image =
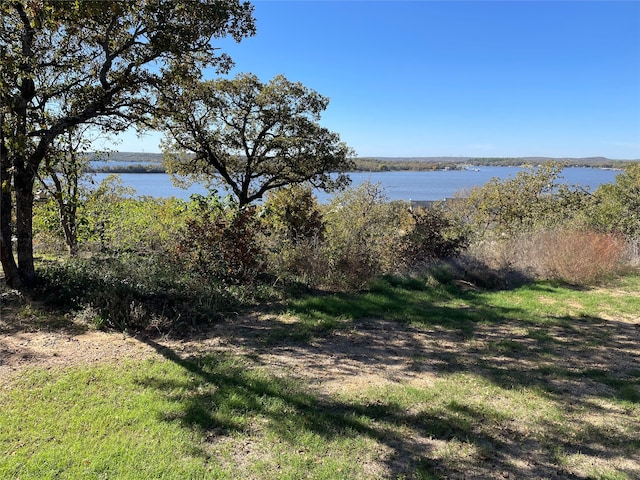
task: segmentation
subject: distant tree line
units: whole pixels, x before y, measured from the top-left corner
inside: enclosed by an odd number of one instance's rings
[[[477,158],[456,158],[432,160],[428,158],[418,159],[386,158],[382,157],[376,158],[365,157],[354,159],[354,172],[424,171],[451,170],[463,170],[469,166],[479,167],[484,166],[515,166],[538,165],[561,162],[565,167],[581,167],[600,168],[623,169],[634,161],[624,160],[614,160],[603,158],[573,158],[557,159],[533,157]],[[167,169],[162,161],[162,154],[141,154],[140,158],[133,153],[124,153],[115,152],[109,155],[109,159],[98,166],[88,165],[87,171],[94,173],[166,173]],[[108,165],[109,161],[120,162],[116,165]],[[155,155],[154,159],[146,159],[150,155]],[[122,165],[122,162],[132,162],[128,165]]]
[[[609,168],[624,169],[632,162],[640,160],[617,160],[600,157],[578,158],[560,158],[538,157],[516,157],[512,158],[472,158],[464,162],[469,165],[480,166],[512,166],[539,165],[551,163],[560,163],[567,167],[578,167]]]
[[[99,166],[92,166],[90,163],[86,168],[86,173],[107,173],[111,174],[130,173],[166,173],[166,169],[163,164],[153,163],[149,163],[145,164],[132,162],[131,164],[127,165],[117,164],[119,165],[113,165],[103,164]]]
[[[498,157],[494,158],[478,157],[431,157],[409,158],[393,157],[389,158],[381,157],[368,157],[355,159],[356,171],[423,171],[451,169],[461,170],[469,166],[518,166],[539,165],[551,163],[560,163],[566,167],[582,167],[623,169],[634,161],[624,160],[613,160],[601,157],[587,158],[559,158],[537,157]]]
[[[364,158],[359,158],[355,160],[355,171],[374,172],[399,171],[430,171],[443,170],[464,169],[464,163],[460,163],[437,161],[432,161],[428,159],[421,160],[407,159]]]

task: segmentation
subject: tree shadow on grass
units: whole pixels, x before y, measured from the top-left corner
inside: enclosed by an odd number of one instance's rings
[[[243,358],[226,354],[196,354],[188,358],[149,339],[144,340],[161,354],[190,373],[191,381],[178,382],[158,376],[141,378],[139,383],[161,391],[177,404],[177,412],[163,418],[202,433],[207,443],[232,434],[250,435],[258,425],[293,450],[308,433],[330,441],[368,438],[385,447],[383,462],[390,478],[405,475],[417,478],[499,478],[502,471],[512,478],[572,478],[550,451],[553,447],[567,453],[580,452],[599,458],[633,456],[640,450],[638,420],[626,419],[623,411],[636,412],[640,393],[639,328],[628,323],[585,316],[533,319],[521,308],[491,306],[481,294],[452,288],[428,289],[422,285],[389,284],[361,294],[339,294],[299,300],[286,310],[298,319],[289,323],[274,315],[221,324],[216,332],[251,355]],[[389,372],[388,379],[399,385],[427,371],[442,377],[459,373],[480,376],[502,390],[528,389],[547,398],[561,413],[574,417],[568,424],[540,423],[532,426],[543,431],[539,436],[526,436],[502,422],[487,426],[493,416],[484,408],[453,401],[438,410],[404,408],[390,400],[356,402],[314,393],[313,386],[291,380],[293,376],[264,375],[266,354],[289,359],[289,366],[306,369],[306,379],[327,368],[327,358],[343,380],[377,370]],[[475,452],[466,459],[451,461],[433,452],[441,444],[472,446]],[[628,421],[625,430],[615,429],[597,419]],[[637,470],[626,471],[631,479]]]
[[[336,360],[334,366],[346,374],[358,375],[370,363],[384,369],[392,369],[405,379],[422,371],[450,373],[471,371],[489,380],[497,386],[508,389],[522,387],[540,389],[553,398],[570,397],[574,403],[583,398],[596,397],[635,404],[640,403],[640,330],[637,324],[582,315],[554,317],[515,306],[499,307],[490,303],[482,292],[464,291],[452,285],[430,288],[422,282],[390,279],[363,293],[342,293],[298,299],[274,315],[235,324],[229,333],[231,342],[245,346],[259,352],[281,352],[301,359],[322,353]],[[545,284],[526,287],[531,290],[552,294],[557,290]],[[282,312],[296,319],[292,322],[282,321]]]
[[[390,404],[356,405],[317,397],[295,382],[263,373],[240,358],[221,353],[198,356],[184,359],[171,350],[147,339],[146,343],[154,347],[167,359],[179,365],[192,374],[192,381],[178,383],[161,378],[148,377],[140,380],[141,385],[153,387],[171,396],[173,392],[180,392],[171,399],[181,404],[180,412],[164,419],[168,421],[178,421],[186,427],[202,432],[207,441],[215,442],[217,438],[237,433],[248,434],[255,431],[256,425],[261,425],[271,437],[288,444],[292,453],[300,449],[302,440],[311,433],[329,441],[338,438],[346,439],[364,436],[393,446],[394,453],[387,461],[392,471],[405,471],[407,460],[415,455],[410,445],[391,430],[388,426],[410,421],[397,405]],[[268,462],[274,459],[264,458]]]
[[[186,427],[202,433],[207,442],[215,442],[221,437],[237,434],[251,435],[256,433],[256,425],[261,425],[265,437],[269,437],[271,442],[287,444],[290,454],[301,450],[310,434],[329,442],[366,437],[385,447],[390,452],[381,459],[372,459],[383,464],[386,472],[383,478],[396,478],[407,475],[411,478],[448,478],[445,464],[429,459],[429,439],[466,441],[485,449],[498,450],[503,446],[501,439],[476,431],[474,418],[478,413],[468,410],[463,413],[443,411],[436,416],[407,411],[392,401],[377,401],[366,403],[343,401],[311,393],[300,384],[272,375],[263,376],[257,367],[225,354],[209,354],[184,359],[173,351],[150,340],[145,340],[167,359],[179,365],[192,374],[192,379],[183,382],[169,381],[160,377],[144,377],[139,380],[140,384],[160,390],[181,406],[179,413],[163,417],[164,421],[177,421]],[[277,463],[268,451],[260,461]],[[345,466],[353,462],[353,458],[347,458]],[[298,472],[314,476],[314,472]],[[321,446],[319,454],[324,452]]]
[[[366,437],[385,447],[389,454],[380,460],[392,478],[408,474],[408,478],[538,478],[582,478],[568,471],[554,452],[575,453],[611,460],[640,450],[632,423],[624,433],[582,416],[608,416],[596,399],[637,404],[637,387],[640,383],[640,370],[633,370],[634,353],[628,351],[638,334],[626,325],[594,318],[562,318],[535,328],[528,322],[513,323],[514,308],[490,312],[476,303],[482,323],[467,317],[468,326],[459,332],[447,319],[442,327],[432,318],[420,324],[366,318],[347,322],[350,328],[314,332],[313,341],[292,341],[286,336],[278,342],[261,342],[264,335],[296,326],[280,324],[276,319],[253,320],[245,325],[227,325],[229,338],[253,353],[235,364],[226,354],[201,355],[185,358],[153,341],[146,340],[166,358],[188,370],[197,380],[195,385],[166,384],[160,378],[146,378],[142,382],[166,392],[191,392],[175,397],[181,406],[180,414],[165,420],[182,422],[186,427],[202,431],[209,440],[237,432],[248,434],[258,423],[294,451],[300,439],[311,433],[329,441]],[[543,394],[560,411],[575,418],[562,425],[543,421],[530,427],[544,430],[539,436],[528,436],[509,428],[509,422],[496,421],[502,412],[453,401],[438,410],[407,409],[389,400],[361,402],[314,394],[308,385],[285,376],[262,376],[255,373],[274,365],[261,361],[264,355],[283,355],[311,376],[327,366],[324,362],[312,363],[315,355],[333,359],[344,378],[360,376],[368,368],[397,371],[399,384],[426,369],[441,375],[460,373],[482,376],[500,389],[509,390],[526,388]],[[453,445],[469,445],[474,452],[469,458],[450,461],[433,451],[442,442]],[[440,307],[429,314],[438,315],[447,308]],[[631,477],[638,472],[631,467],[626,473]],[[257,322],[261,327],[256,331],[248,332]],[[615,419],[625,417],[615,412]]]
[[[576,316],[549,319],[542,325],[534,325],[518,322],[512,325],[520,332],[512,331],[507,338],[499,338],[487,328],[477,337],[484,341],[483,347],[467,353],[474,356],[473,361],[484,376],[503,389],[521,386],[541,388],[554,398],[569,396],[573,402],[594,397],[636,404],[640,403],[640,332],[637,326],[624,322],[593,317]],[[463,363],[470,365],[473,360],[468,357]]]
[[[348,347],[336,340],[336,332],[347,332],[341,336],[358,337],[357,333],[381,327],[389,330],[387,335],[362,335],[365,349],[361,352],[372,360],[386,366],[390,360],[404,362],[408,371],[436,362],[445,372],[470,371],[480,374],[502,388],[525,387],[539,387],[553,394],[571,393],[572,397],[599,396],[640,404],[640,325],[585,315],[555,317],[531,312],[517,306],[501,307],[490,304],[481,292],[463,291],[451,286],[434,289],[418,284],[409,289],[406,284],[391,282],[369,292],[354,294],[335,294],[324,298],[312,297],[293,302],[288,311],[301,320],[293,324],[283,324],[275,319],[262,337],[270,349],[297,339],[347,352]],[[573,388],[570,392],[559,389],[556,380],[587,380],[601,384],[604,388]],[[552,294],[556,290],[546,285],[532,285],[528,289]]]
[[[543,445],[528,438],[510,439],[508,434],[480,433],[478,416],[453,407],[440,417],[415,417],[400,411],[392,405],[383,405],[383,417],[393,419],[394,426],[411,424],[414,435],[397,436],[384,442],[402,458],[413,457],[413,469],[427,468],[429,472],[444,472],[447,467],[426,454],[415,454],[424,437],[442,440],[464,438],[482,450],[493,451],[492,462],[517,478],[538,478],[553,475],[568,478],[579,478],[564,469],[562,461],[553,451],[611,460],[635,457],[640,451],[640,422],[633,418],[640,402],[640,329],[634,323],[583,315],[558,317],[537,315],[516,307],[496,307],[486,302],[482,294],[447,290],[431,294],[425,290],[423,297],[417,301],[401,289],[385,289],[361,294],[335,294],[323,298],[298,301],[286,312],[302,320],[291,323],[279,320],[277,316],[236,326],[231,340],[252,349],[258,361],[262,355],[290,357],[289,366],[298,364],[311,371],[321,371],[328,363],[313,359],[322,355],[331,360],[331,369],[339,372],[342,378],[354,378],[376,368],[390,373],[387,378],[403,383],[426,371],[441,375],[461,373],[478,375],[504,391],[525,389],[551,402],[568,420],[559,424],[543,422],[537,426],[545,432]],[[376,420],[375,414],[348,403],[338,405],[329,401],[326,408],[354,413]],[[640,469],[640,464],[632,461],[630,467],[621,466],[617,469],[633,478]],[[511,463],[528,458],[529,467],[516,468]],[[540,292],[553,293],[554,288],[542,286]],[[458,423],[460,415],[466,415],[470,422]]]
[[[274,330],[268,340],[308,340],[314,337],[324,335],[331,330],[349,328],[355,322],[365,319],[379,319],[424,327],[440,327],[456,333],[463,339],[472,337],[477,325],[481,323],[490,323],[503,320],[507,316],[515,316],[522,311],[516,309],[492,307],[485,306],[478,296],[471,292],[465,292],[453,285],[445,285],[432,288],[419,281],[406,281],[391,278],[378,282],[371,290],[360,293],[338,293],[320,297],[314,296],[298,299],[290,303],[281,313],[291,313],[300,319],[294,329],[290,326]]]

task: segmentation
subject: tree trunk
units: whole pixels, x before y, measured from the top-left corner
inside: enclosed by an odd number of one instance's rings
[[[34,265],[32,227],[33,223],[33,209],[34,199],[33,188],[35,179],[35,175],[31,174],[28,169],[16,172],[14,179],[16,199],[16,231],[17,241],[16,250],[18,261],[18,268],[21,279],[24,286],[32,286],[35,280],[35,269]]]
[[[69,256],[73,257],[77,256],[79,250],[77,234],[77,212],[78,192],[79,174],[78,170],[81,168],[75,158],[73,150],[70,157],[72,160],[71,164],[62,168],[64,176],[66,179],[66,186],[61,182],[56,171],[51,164],[46,163],[46,169],[54,185],[54,192],[49,191],[53,196],[58,206],[60,220],[68,250]]]
[[[21,288],[22,285],[17,264],[13,255],[13,249],[12,240],[13,236],[12,221],[13,206],[12,195],[12,182],[11,163],[5,141],[4,131],[5,127],[5,118],[4,114],[0,114],[0,261],[5,277],[5,281],[8,286],[14,288]]]
[[[69,206],[63,204],[62,208],[61,221],[65,238],[65,242],[68,248],[68,253],[70,257],[76,257],[78,253],[79,249],[77,235],[76,217],[75,212],[69,211]]]
[[[0,196],[0,259],[5,278],[5,283],[12,288],[21,288],[23,285],[21,279],[20,273],[13,254],[13,247],[12,243],[13,231],[11,223],[13,207],[12,209],[11,178],[3,158],[0,170],[0,182],[2,186]]]

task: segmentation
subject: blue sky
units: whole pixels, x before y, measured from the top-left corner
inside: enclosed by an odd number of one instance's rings
[[[291,1],[254,0],[257,35],[238,44],[226,39],[218,43],[237,63],[229,76],[242,72],[253,72],[266,82],[279,73],[294,81],[299,81],[331,99],[320,123],[334,131],[361,156],[470,156],[493,157],[528,156],[572,157],[598,156],[640,160],[640,1],[467,1]],[[128,136],[116,148],[123,151],[158,151],[158,136],[148,136],[141,139]]]

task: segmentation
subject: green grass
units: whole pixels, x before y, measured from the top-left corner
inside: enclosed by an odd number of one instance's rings
[[[205,474],[207,465],[198,461],[195,433],[160,419],[175,412],[180,407],[168,398],[156,394],[152,389],[138,387],[137,377],[141,371],[175,377],[178,372],[169,365],[146,363],[141,365],[130,365],[114,369],[110,366],[67,371],[56,375],[43,371],[33,371],[20,380],[11,391],[2,394],[0,420],[3,460],[0,465],[0,477],[5,478],[143,478],[159,478],[166,475],[175,478],[187,474]]]
[[[433,287],[416,279],[408,280],[392,278],[379,279],[367,292],[357,293],[339,293],[323,296],[309,296],[291,302],[288,308],[288,313],[300,318],[297,331],[290,330],[281,334],[306,338],[336,328],[348,328],[353,321],[368,318],[380,318],[422,326],[438,325],[458,331],[465,335],[470,335],[477,322],[491,321],[495,314],[481,306],[472,305],[476,297],[464,293],[452,286],[440,285]]]
[[[129,363],[116,367],[108,366],[74,369],[55,374],[39,370],[32,371],[0,395],[0,450],[3,459],[0,465],[0,478],[241,478],[247,476],[298,478],[308,473],[314,478],[333,478],[337,471],[350,478],[360,476],[359,465],[352,464],[353,454],[367,455],[369,442],[357,433],[368,428],[353,412],[333,412],[330,405],[323,405],[294,382],[273,377],[258,368],[250,368],[242,358],[223,355],[202,356],[192,361],[180,361],[169,354],[169,359]],[[250,443],[252,448],[249,456],[263,451],[268,452],[268,461],[258,459],[238,467],[235,456]]]
[[[287,314],[287,322],[272,322],[265,334],[266,341],[243,355],[201,352],[185,360],[173,351],[152,343],[161,355],[157,359],[55,370],[28,370],[0,392],[0,478],[246,478],[269,479],[482,478],[502,472],[513,478],[560,478],[631,479],[640,474],[640,389],[639,348],[640,276],[622,278],[609,287],[580,290],[552,283],[535,284],[508,291],[463,291],[452,284],[438,285],[417,280],[382,279],[368,292],[303,297],[293,300],[281,311]],[[430,347],[416,351],[406,377],[364,387],[327,390],[265,360],[270,349],[289,348],[312,353],[316,340],[331,345],[332,334],[347,333],[376,320],[391,322],[404,332],[424,336]]]
[[[278,332],[278,336],[294,336],[303,340],[336,328],[349,328],[353,321],[369,318],[382,318],[411,324],[418,327],[440,326],[469,337],[479,324],[496,324],[512,320],[527,324],[532,328],[531,335],[546,335],[540,327],[559,326],[570,328],[575,319],[587,321],[596,320],[603,312],[628,316],[640,313],[640,281],[635,277],[627,277],[616,282],[618,294],[612,295],[606,291],[574,289],[566,286],[547,282],[524,286],[514,290],[494,291],[462,291],[454,285],[435,285],[414,279],[410,280],[387,278],[377,281],[368,292],[360,293],[340,293],[324,296],[307,296],[291,302],[288,312],[300,318],[297,329]]]

